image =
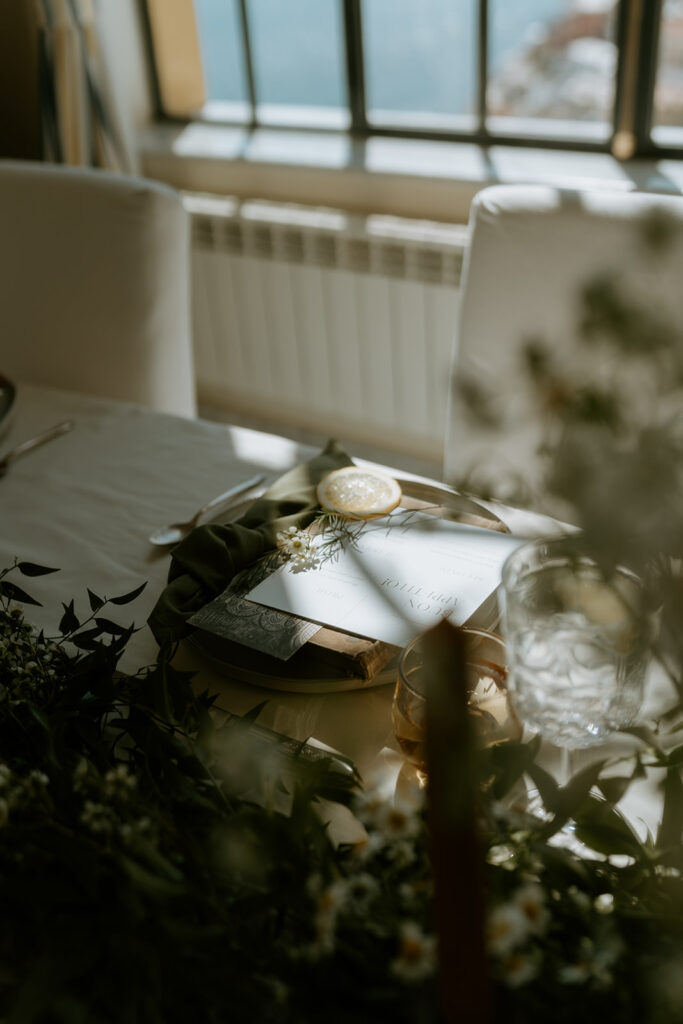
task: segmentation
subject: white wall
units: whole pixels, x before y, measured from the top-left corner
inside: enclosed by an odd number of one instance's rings
[[[153,100],[144,39],[143,26],[138,0],[96,0],[96,9],[111,99],[131,172],[139,172],[140,168],[137,149],[137,137],[140,129],[150,121],[153,113]]]

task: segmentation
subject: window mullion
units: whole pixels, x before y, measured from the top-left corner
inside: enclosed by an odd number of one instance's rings
[[[345,51],[349,106],[351,121],[351,131],[356,134],[367,134],[368,130],[366,107],[361,5],[361,0],[342,0],[345,43]]]
[[[655,87],[656,83],[659,42],[663,9],[663,0],[650,0],[644,6],[641,26],[638,68],[638,84],[634,107],[634,130],[638,149],[648,148],[651,143],[650,137],[652,126]]]
[[[622,159],[631,158],[635,153],[650,148],[650,134],[657,59],[657,51],[663,0],[622,0],[619,15],[618,38],[619,61],[615,113],[615,131],[612,146],[615,156]]]
[[[238,0],[242,37],[242,42],[248,94],[251,108],[251,127],[255,127],[257,123],[257,91],[253,60],[247,5],[247,0]]]
[[[478,0],[477,75],[477,107],[478,129],[481,134],[485,134],[487,129],[486,121],[487,115],[488,58],[489,16],[489,7],[488,0]]]

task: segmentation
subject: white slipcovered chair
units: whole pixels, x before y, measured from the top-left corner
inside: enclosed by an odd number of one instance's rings
[[[1,313],[0,372],[19,381],[135,402],[162,411],[191,417],[196,413],[190,319],[189,225],[179,194],[171,189],[148,180],[87,169],[0,160],[0,309]]]
[[[444,480],[460,481],[474,470],[490,480],[502,480],[518,474],[534,486],[538,477],[539,424],[532,410],[530,387],[520,355],[524,341],[540,339],[553,350],[574,361],[597,359],[596,351],[578,341],[577,321],[581,313],[581,290],[605,271],[615,274],[621,286],[640,308],[656,309],[674,325],[683,326],[683,197],[601,190],[579,192],[538,186],[503,185],[486,188],[475,197],[470,216],[470,242],[464,268],[459,322],[453,352],[451,397],[444,451]],[[509,425],[503,430],[475,425],[458,396],[457,386],[463,382],[494,389]],[[642,220],[655,211],[672,230],[672,242],[659,256],[643,244]]]

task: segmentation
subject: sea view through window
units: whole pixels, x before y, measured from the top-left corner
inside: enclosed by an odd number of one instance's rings
[[[620,63],[620,33],[631,9],[611,0],[488,0],[487,8],[485,104],[488,130],[495,132],[528,132],[573,134],[605,143],[615,128],[615,106]],[[345,52],[344,5],[341,0],[247,0],[244,4],[250,44],[251,69],[245,58],[239,0],[194,0],[208,102],[250,105],[249,70],[251,70],[257,122],[269,123],[265,110],[306,108],[346,114],[350,103]],[[364,114],[369,129],[387,127],[466,131],[483,112],[478,78],[482,38],[478,35],[480,0],[361,0],[358,8],[363,50]],[[683,134],[683,82],[680,59],[683,49],[683,0],[664,0],[661,6],[661,32],[657,15],[653,124],[669,126]]]
[[[609,120],[616,62],[614,0],[492,0],[489,18],[489,102],[491,114]],[[398,110],[451,115],[469,114],[474,109],[477,0],[365,0],[363,14],[368,106],[371,110]],[[346,102],[342,50],[343,31],[338,0],[250,0],[249,6],[259,98],[267,102],[335,107]],[[235,0],[195,0],[209,97],[213,100],[244,100],[247,96],[243,60],[237,44],[238,20]]]

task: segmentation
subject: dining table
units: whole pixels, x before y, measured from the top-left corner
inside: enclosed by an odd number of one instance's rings
[[[165,414],[128,403],[19,383],[14,408],[0,427],[0,454],[60,421],[73,420],[73,429],[12,464],[0,483],[0,569],[22,559],[60,570],[26,582],[27,587],[40,604],[25,607],[28,621],[55,634],[65,603],[74,598],[76,613],[88,611],[88,589],[109,599],[147,584],[131,604],[116,610],[123,625],[134,622],[138,628],[127,646],[120,667],[128,673],[155,662],[159,648],[146,622],[167,581],[172,549],[151,545],[149,535],[163,524],[186,520],[215,495],[261,473],[270,481],[312,455],[314,449],[282,436],[233,425]],[[352,759],[364,780],[391,790],[405,761],[393,734],[391,715],[392,685],[369,686],[346,692],[297,693],[246,683],[208,660],[189,644],[181,644],[176,662],[193,673],[195,686],[216,695],[217,708],[241,716],[264,702],[259,722],[280,734],[330,748]],[[546,515],[507,506],[490,504],[512,533],[523,538],[558,532],[562,526]],[[653,808],[653,780],[646,780],[629,791],[630,815],[644,831]],[[648,689],[648,700],[657,700],[662,680],[655,679]]]

